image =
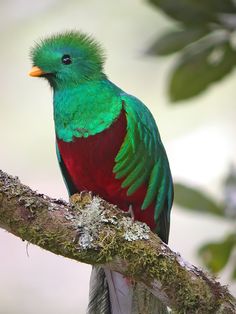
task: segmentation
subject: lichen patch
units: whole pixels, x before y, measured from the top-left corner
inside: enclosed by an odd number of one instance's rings
[[[92,195],[88,193],[82,192],[82,193],[73,195],[71,200],[72,204],[76,207],[73,213],[68,213],[66,219],[71,220],[78,232],[78,243],[81,249],[88,249],[97,248],[97,243],[99,230],[103,228],[104,224],[110,224],[116,226],[121,233],[122,238],[128,241],[145,240],[149,239],[149,235],[150,229],[147,225],[141,222],[137,221],[134,222],[130,217],[124,217],[119,214],[117,216],[117,211],[116,206],[110,205],[108,209],[104,207],[104,201],[100,197],[96,196],[92,197]],[[79,215],[75,214],[79,212]]]

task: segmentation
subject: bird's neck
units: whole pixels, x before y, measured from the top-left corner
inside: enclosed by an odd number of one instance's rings
[[[89,81],[74,87],[57,90],[54,90],[54,116],[56,135],[58,138],[68,142],[72,141],[74,137],[87,137],[99,133],[108,128],[119,115],[122,108],[122,103],[119,96],[120,90],[110,82],[107,80],[100,80],[98,81]]]

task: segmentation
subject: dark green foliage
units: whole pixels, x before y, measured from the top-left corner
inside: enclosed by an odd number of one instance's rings
[[[149,0],[149,2],[166,13],[169,16],[174,19],[187,25],[196,25],[207,24],[210,22],[217,22],[218,20],[217,13],[236,13],[236,7],[231,0],[198,0],[177,0],[179,1],[171,0]]]
[[[218,242],[214,242],[208,243],[202,246],[199,250],[199,254],[201,257],[204,263],[213,273],[217,273],[223,269],[227,264],[231,255],[231,254],[236,246],[236,234],[231,234],[222,240]]]
[[[228,43],[217,46],[214,45],[207,47],[201,51],[193,50],[184,53],[175,68],[170,79],[169,86],[169,96],[172,101],[177,101],[193,97],[207,88],[209,84],[219,80],[230,72],[236,64],[236,56],[235,52]]]
[[[174,30],[166,33],[159,38],[153,44],[150,48],[148,52],[149,54],[156,55],[168,55],[178,51],[184,48],[188,45],[204,36],[207,32],[207,29],[203,28],[189,28],[191,29]]]
[[[159,9],[160,9],[166,13],[167,15],[176,20],[183,23],[192,25],[196,24],[205,23],[210,20],[213,21],[214,17],[213,12],[210,12],[204,8],[203,1],[185,0],[181,0],[177,1],[173,0],[149,0],[149,2],[153,4]]]
[[[232,41],[236,27],[235,23],[231,21],[236,20],[236,5],[234,1],[228,0],[208,0],[204,1],[194,0],[182,0],[178,1],[172,0],[149,0],[149,2],[173,19],[177,21],[176,30],[163,35],[154,42],[148,50],[148,53],[152,55],[166,55],[180,51],[181,55],[177,60],[176,64],[170,76],[168,91],[171,101],[175,102],[180,101],[196,96],[208,88],[213,83],[221,79],[228,74],[233,69],[236,64],[236,51]],[[211,56],[218,55],[220,50],[220,57],[217,62],[211,62]]]
[[[174,187],[175,193],[175,200],[174,198],[175,203],[182,207],[198,212],[198,213],[203,212],[213,214],[219,216],[224,216],[224,206],[220,204],[217,203],[202,191],[199,190],[195,188],[191,188],[188,186],[184,185],[180,183],[175,183]]]

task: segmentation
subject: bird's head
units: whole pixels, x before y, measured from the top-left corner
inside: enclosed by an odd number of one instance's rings
[[[60,88],[77,85],[88,80],[98,79],[104,76],[103,72],[104,55],[100,45],[88,36],[79,32],[72,31],[57,34],[42,40],[32,48],[31,55],[33,66],[29,74],[30,76],[39,77],[45,77],[53,88]]]

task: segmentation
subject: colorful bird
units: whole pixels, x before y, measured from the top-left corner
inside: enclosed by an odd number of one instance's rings
[[[173,198],[173,187],[171,174],[167,157],[154,118],[146,106],[139,100],[123,91],[109,80],[103,71],[104,55],[100,45],[88,36],[79,32],[72,31],[57,34],[43,40],[34,47],[31,52],[33,67],[29,74],[33,76],[46,78],[53,89],[53,100],[57,155],[63,177],[70,195],[83,190],[91,191],[125,211],[132,210],[135,219],[147,223],[167,244],[169,234],[170,214]],[[127,314],[131,312],[132,296],[127,280],[119,274],[95,267],[92,272],[90,298],[89,313],[98,313]],[[109,290],[107,294],[107,283]]]

